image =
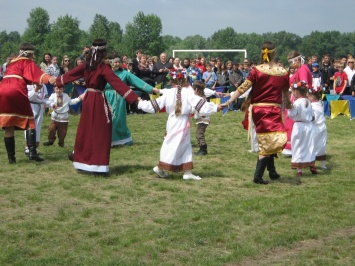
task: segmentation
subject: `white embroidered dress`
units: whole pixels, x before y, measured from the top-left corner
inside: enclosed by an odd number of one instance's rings
[[[291,138],[292,153],[291,166],[293,168],[302,168],[314,165],[315,159],[314,143],[313,124],[312,125],[313,114],[311,102],[305,98],[298,98],[293,104],[293,108],[288,110],[288,114],[289,118],[295,122],[293,126]]]
[[[208,102],[204,99],[196,95],[191,87],[183,87],[181,90],[181,100],[182,104],[181,109],[181,114],[178,116],[175,115],[175,111],[177,88],[173,87],[174,88],[162,90],[163,95],[155,100],[149,101],[139,101],[138,108],[146,112],[153,113],[157,112],[164,107],[169,117],[166,126],[166,135],[160,151],[160,160],[158,166],[161,169],[176,172],[184,171],[193,169],[192,156],[192,148],[190,138],[190,113],[193,107],[197,111],[202,115],[209,115],[217,112],[217,105],[213,103]]]
[[[327,134],[327,130],[325,122],[324,109],[322,102],[323,101],[318,101],[316,102],[312,102],[312,107],[314,115],[313,127],[314,135],[314,145],[316,160],[322,161],[326,160],[326,150]]]

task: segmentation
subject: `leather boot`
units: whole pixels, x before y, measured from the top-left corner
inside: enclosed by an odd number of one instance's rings
[[[200,145],[200,150],[195,154],[198,155],[207,155],[207,144],[203,145]]]
[[[36,149],[36,131],[35,129],[31,129],[26,131],[26,136],[29,152],[29,160],[34,160],[39,162],[40,161],[44,161],[44,159],[39,156]]]
[[[14,136],[10,137],[4,137],[4,140],[8,156],[8,158],[9,164],[13,164],[16,163],[15,152],[15,140]]]
[[[255,171],[254,178],[254,183],[266,185],[269,182],[262,179],[266,167],[269,159],[269,157],[265,157],[261,159],[258,159]]]
[[[275,155],[271,155],[269,158],[267,165],[267,169],[269,172],[269,176],[271,180],[275,180],[279,178],[280,178],[280,176],[276,171],[274,163],[274,159]]]

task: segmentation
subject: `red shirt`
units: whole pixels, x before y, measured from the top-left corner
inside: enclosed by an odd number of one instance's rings
[[[349,80],[348,79],[348,77],[346,73],[345,72],[339,73],[341,72],[336,72],[334,75],[334,80],[335,90],[336,94],[340,94],[344,87],[345,81]]]

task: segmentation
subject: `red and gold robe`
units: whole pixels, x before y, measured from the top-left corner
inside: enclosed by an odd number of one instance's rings
[[[0,84],[0,128],[15,126],[15,129],[35,129],[35,122],[34,117],[28,96],[27,85],[36,83],[39,84],[48,83],[50,76],[47,74],[41,71],[34,61],[26,57],[20,57],[12,60],[8,65],[3,79]]]
[[[289,77],[287,71],[282,67],[270,67],[266,63],[253,68],[245,82],[238,88],[238,92],[242,94],[252,86],[252,89],[250,93],[252,109],[252,118],[255,125],[255,128],[259,145],[259,155],[269,155],[281,152],[286,143],[287,139],[286,131],[282,119],[281,105],[282,103],[282,93],[288,91],[289,85]]]

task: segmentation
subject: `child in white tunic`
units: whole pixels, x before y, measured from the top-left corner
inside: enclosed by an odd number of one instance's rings
[[[43,106],[48,107],[49,107],[50,103],[51,103],[48,99],[48,94],[47,90],[46,85],[38,85],[35,84],[31,85],[27,85],[28,96],[31,106],[35,120],[36,128],[36,145],[38,148],[40,141],[41,127],[42,125],[44,109]],[[26,144],[25,151],[25,155],[29,157],[29,151],[27,146]],[[26,130],[24,133],[26,140]]]
[[[326,170],[328,169],[326,165],[326,150],[327,134],[327,130],[325,122],[324,109],[323,104],[321,100],[321,92],[318,90],[312,90],[308,97],[311,102],[312,106],[313,114],[314,118],[313,122],[314,140],[314,145],[316,160],[321,162],[321,169]]]
[[[169,115],[166,127],[166,133],[163,144],[160,151],[160,158],[158,166],[154,167],[152,171],[162,178],[169,176],[166,171],[179,172],[183,172],[183,180],[191,179],[200,181],[201,177],[192,174],[191,171],[193,169],[192,156],[192,147],[190,139],[190,113],[192,108],[203,115],[209,115],[220,110],[220,105],[208,102],[204,99],[196,95],[191,87],[187,84],[187,76],[185,71],[171,70],[169,73],[172,89],[164,90],[162,96],[155,100],[147,101],[140,100],[138,104],[138,108],[149,113],[154,113],[165,107],[168,115]]]
[[[299,82],[292,85],[292,93],[296,99],[293,105],[292,109],[289,109],[288,116],[295,122],[293,128],[291,137],[292,157],[291,162],[291,166],[293,169],[297,169],[297,176],[302,176],[302,168],[309,167],[313,175],[318,173],[314,166],[315,162],[314,140],[312,119],[313,121],[313,114],[311,102],[308,100],[307,95],[308,90],[307,85],[303,82]]]

